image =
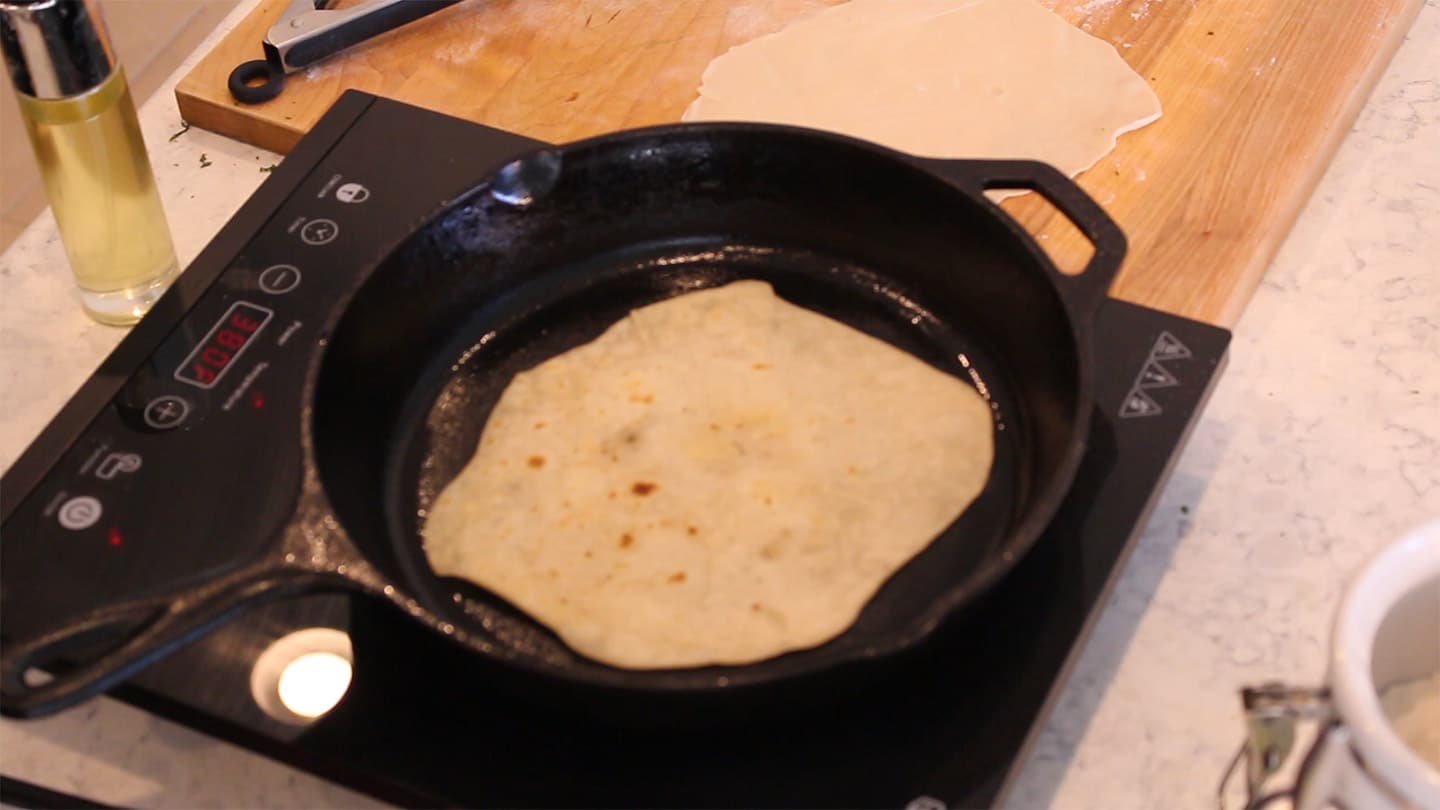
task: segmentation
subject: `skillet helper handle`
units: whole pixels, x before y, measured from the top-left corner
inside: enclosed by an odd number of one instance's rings
[[[41,637],[6,645],[0,652],[0,714],[25,718],[46,716],[103,693],[253,604],[284,595],[315,589],[322,583],[319,575],[299,569],[278,569],[273,566],[243,569],[184,594],[143,599],[99,609]],[[110,642],[110,646],[77,666],[60,671],[43,683],[32,683],[26,675],[81,652],[82,647]]]
[[[1078,315],[1088,318],[1105,298],[1123,262],[1127,249],[1127,241],[1120,227],[1080,186],[1053,166],[1039,161],[1019,160],[970,160],[958,161],[934,160],[925,162],[946,177],[961,183],[976,193],[993,190],[1029,190],[1040,194],[1071,221],[1093,246],[1094,253],[1082,271],[1073,275],[1060,272],[1048,258],[1044,263],[1069,307]]]

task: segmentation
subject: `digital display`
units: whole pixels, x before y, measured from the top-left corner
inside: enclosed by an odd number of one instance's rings
[[[260,332],[272,316],[273,310],[243,301],[233,304],[194,349],[174,374],[176,379],[206,389],[214,387]]]

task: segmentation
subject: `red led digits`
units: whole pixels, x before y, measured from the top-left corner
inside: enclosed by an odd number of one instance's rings
[[[268,319],[270,314],[269,311],[264,311],[263,317],[258,319],[247,317],[245,313],[232,308],[228,322],[230,326],[234,327],[246,333],[252,333],[258,330]],[[256,310],[262,310],[258,307],[255,307]]]
[[[251,343],[271,317],[271,310],[241,300],[232,304],[225,314],[212,328],[175,373],[176,379],[204,388],[213,387]]]
[[[223,328],[216,334],[216,343],[230,350],[237,350],[245,345],[247,338],[245,335],[228,328]]]

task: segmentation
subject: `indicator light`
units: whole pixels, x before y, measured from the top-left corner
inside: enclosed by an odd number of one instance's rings
[[[288,709],[303,718],[316,718],[329,712],[345,694],[352,676],[352,665],[347,659],[330,652],[310,652],[295,658],[281,672],[277,686],[280,701]]]
[[[310,627],[292,632],[270,643],[255,660],[250,672],[250,691],[256,705],[267,716],[288,725],[305,726],[330,712],[342,699],[349,687],[353,671],[353,652],[348,634],[332,627]]]

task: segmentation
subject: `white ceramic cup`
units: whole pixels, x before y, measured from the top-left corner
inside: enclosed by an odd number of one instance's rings
[[[1354,810],[1418,808],[1440,810],[1440,771],[1425,761],[1400,738],[1382,710],[1380,694],[1390,686],[1440,671],[1440,523],[1440,519],[1414,530],[1372,559],[1348,588],[1337,614],[1332,637],[1329,683],[1336,723],[1318,740],[1300,774],[1295,810],[1319,810],[1333,806]]]

